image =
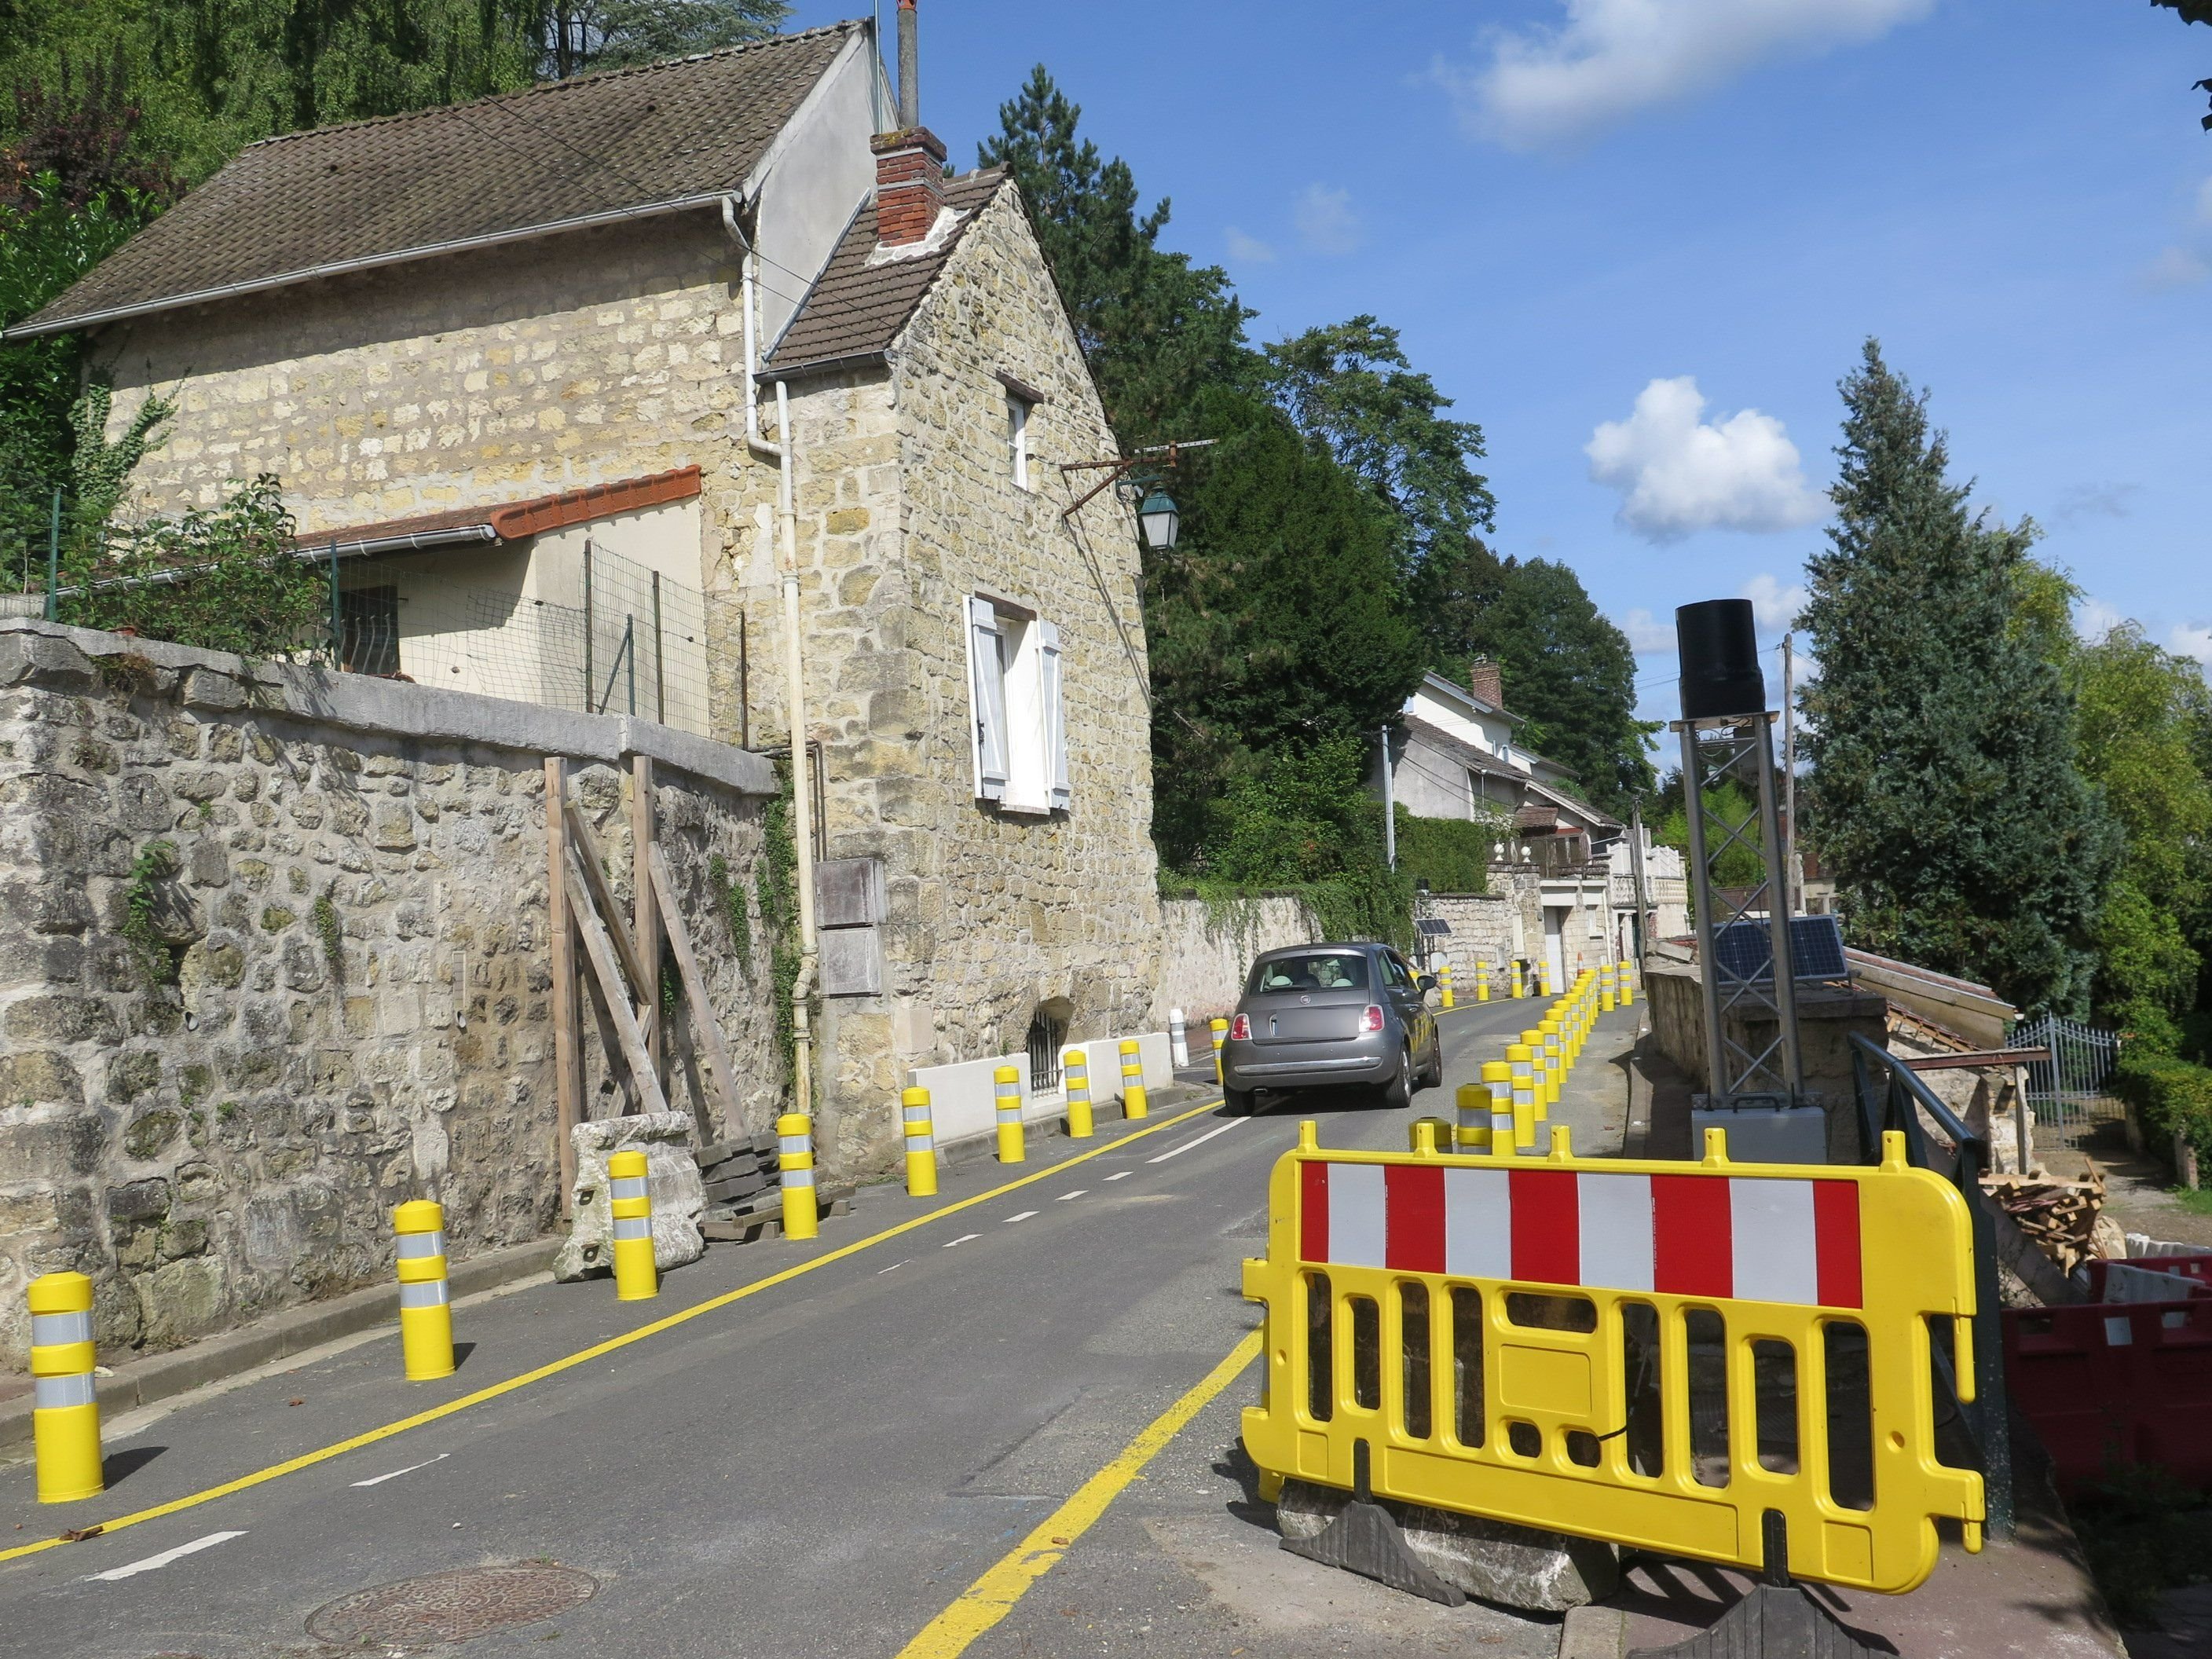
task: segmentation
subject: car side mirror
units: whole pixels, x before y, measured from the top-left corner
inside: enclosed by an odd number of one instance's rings
[[[1423,973],[1416,975],[1417,988],[1425,993],[1437,989],[1438,982],[1437,977],[1431,974]]]

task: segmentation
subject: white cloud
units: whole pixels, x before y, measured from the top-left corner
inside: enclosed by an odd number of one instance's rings
[[[1761,573],[1746,584],[1739,596],[1753,601],[1756,629],[1765,633],[1783,632],[1792,629],[1808,599],[1808,590],[1801,584],[1784,585],[1771,574]]]
[[[1231,258],[1247,264],[1272,263],[1277,256],[1272,245],[1249,234],[1234,225],[1224,228],[1224,240]]]
[[[2181,246],[2170,246],[2163,250],[2142,271],[2142,281],[2146,286],[2157,291],[2192,286],[2212,276],[2212,269],[2200,255]]]
[[[1677,645],[1676,631],[1672,621],[1660,621],[1649,609],[1637,608],[1627,612],[1619,624],[1630,643],[1632,652],[1638,656],[1674,652]]]
[[[2179,654],[2193,658],[2209,671],[2212,671],[2212,624],[2176,624],[2170,632],[2168,644],[2170,649]]]
[[[1345,188],[1330,186],[1316,182],[1307,186],[1298,198],[1293,215],[1297,231],[1308,246],[1319,252],[1335,255],[1348,254],[1359,245],[1362,232],[1358,217],[1352,207],[1350,192]]]
[[[2061,491],[2053,507],[2052,520],[2062,526],[2071,526],[2087,518],[2123,519],[2130,515],[2129,498],[2142,492],[2142,486],[2133,483],[2107,482],[2072,485]]]
[[[1869,41],[1929,11],[1934,0],[1563,0],[1566,17],[1558,27],[1492,31],[1488,63],[1468,68],[1437,62],[1434,73],[1458,103],[1464,125],[1477,135],[1516,149],[1534,149],[1584,137],[1647,108],[1686,99],[1723,85],[1763,59]]]
[[[2073,623],[2076,635],[2086,643],[2094,643],[2103,639],[2111,629],[2126,620],[2124,614],[2096,597],[2085,595],[2077,604]]]
[[[1799,453],[1779,420],[1748,408],[1716,423],[1700,420],[1707,403],[1692,375],[1651,380],[1638,396],[1629,420],[1600,423],[1586,447],[1591,479],[1621,492],[1620,524],[1649,540],[1665,543],[1709,528],[1765,532],[1802,527],[1826,516],[1827,502],[1804,477]]]

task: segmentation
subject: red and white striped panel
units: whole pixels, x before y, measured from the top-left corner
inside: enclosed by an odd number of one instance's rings
[[[1594,1173],[1543,1168],[1482,1169],[1421,1164],[1366,1164],[1316,1160],[1301,1162],[1299,1250],[1302,1261],[1583,1287],[1846,1308],[1862,1307],[1861,1233],[1856,1183],[1834,1179]]]

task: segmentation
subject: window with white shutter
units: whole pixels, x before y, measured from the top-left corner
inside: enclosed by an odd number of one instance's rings
[[[1005,796],[1009,765],[1003,630],[994,607],[987,600],[972,597],[966,601],[971,714],[971,747],[975,795],[996,801]]]
[[[1057,810],[1068,808],[1072,797],[1066,748],[1062,674],[1062,654],[1057,627],[1051,623],[1037,623],[1040,635],[1041,699],[1045,750],[1044,773],[1049,807]]]

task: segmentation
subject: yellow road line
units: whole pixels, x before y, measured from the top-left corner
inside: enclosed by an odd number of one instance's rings
[[[899,1652],[898,1659],[957,1659],[975,1640],[1006,1618],[1031,1586],[1060,1561],[1069,1547],[1101,1517],[1110,1504],[1188,1422],[1244,1370],[1259,1353],[1262,1332],[1251,1330],[1210,1373],[1159,1416],[1007,1554],[984,1572]]]
[[[469,1395],[200,1492],[97,1524],[102,1534],[179,1512],[322,1463],[350,1451],[440,1420],[592,1361],[976,1205],[992,1201],[1030,1184],[1060,1175],[1070,1167],[1182,1122],[1221,1105],[1217,1098],[989,1190],[939,1207],[809,1261],[701,1302],[665,1317]],[[37,1553],[71,1540],[57,1537],[0,1551],[0,1564]]]

